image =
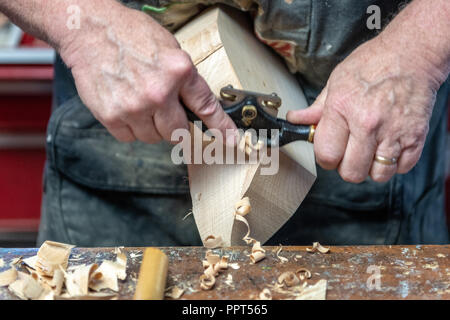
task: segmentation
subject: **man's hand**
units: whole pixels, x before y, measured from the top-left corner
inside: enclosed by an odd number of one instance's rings
[[[234,129],[235,125],[226,114],[203,78],[199,75],[188,54],[181,50],[174,36],[149,17],[140,12],[126,8],[121,5],[111,5],[108,11],[108,17],[103,19],[85,17],[78,32],[61,46],[61,56],[72,71],[80,97],[93,114],[118,140],[126,142],[137,140],[149,143],[156,143],[162,139],[170,141],[172,132],[178,128],[189,128],[185,113],[180,103],[180,98],[208,127],[220,129],[225,136],[225,129]]]
[[[418,45],[415,51],[399,44],[402,37],[392,30],[386,30],[378,36],[362,45],[349,55],[331,74],[327,84],[312,106],[307,109],[288,113],[287,118],[289,122],[306,124],[317,123],[314,146],[317,162],[325,169],[336,169],[344,180],[356,183],[362,182],[369,174],[374,181],[383,182],[388,180],[396,173],[405,173],[412,169],[419,159],[422,151],[428,130],[428,125],[435,99],[435,93],[448,73],[436,66],[444,66],[442,60],[448,60],[448,56],[440,60],[441,64],[433,64],[430,59],[425,59],[424,54],[429,57],[429,46]],[[375,156],[398,160],[396,164],[387,164],[374,161]]]

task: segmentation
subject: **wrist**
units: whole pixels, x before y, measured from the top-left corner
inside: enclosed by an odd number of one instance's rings
[[[385,48],[392,51],[417,74],[428,78],[433,82],[436,90],[446,80],[450,72],[450,44],[448,40],[448,35],[450,32],[450,25],[446,12],[450,13],[450,3],[438,0],[431,5],[429,1],[415,0],[402,11],[385,29],[378,37]]]

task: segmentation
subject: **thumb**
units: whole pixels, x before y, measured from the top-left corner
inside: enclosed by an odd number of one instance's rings
[[[304,109],[298,110],[292,110],[288,112],[286,117],[289,122],[296,124],[306,124],[304,125],[318,124],[322,116],[323,111],[327,94],[327,87],[325,87],[316,99],[314,103],[310,106]]]

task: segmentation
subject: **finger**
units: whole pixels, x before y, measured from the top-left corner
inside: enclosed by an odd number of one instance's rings
[[[160,136],[165,140],[172,143],[172,136],[173,132],[177,129],[182,129],[189,130],[189,126],[187,118],[185,113],[181,105],[177,99],[171,99],[177,101],[173,101],[170,105],[165,108],[160,109],[155,113],[154,117],[154,121],[155,127]]]
[[[296,124],[315,124],[319,123],[321,117],[323,112],[323,110],[327,95],[328,87],[325,87],[321,92],[312,105],[304,109],[298,110],[292,110],[287,113],[286,118],[289,122]]]
[[[378,162],[374,160],[370,171],[370,175],[374,181],[379,182],[386,182],[396,173],[397,169],[397,164],[387,164]],[[386,140],[378,145],[376,152],[374,156],[376,155],[391,159],[394,158],[398,159],[401,152],[401,148],[399,143]]]
[[[138,117],[128,117],[129,124],[136,138],[140,141],[150,144],[154,144],[160,142],[162,139],[161,135],[158,132],[155,127],[154,120],[150,113],[149,115]]]
[[[209,128],[215,128],[219,130],[225,139],[224,139],[228,145],[235,145],[237,141],[237,130],[236,126],[229,116],[224,111],[220,103],[212,92],[204,79],[196,72],[194,72],[190,79],[183,85],[180,91],[181,98],[187,107],[197,115],[205,124]]]
[[[330,111],[325,111],[316,129],[314,140],[314,148],[318,164],[323,168],[327,170],[336,169],[343,158],[347,145],[349,137],[349,130],[346,122],[339,113]]]
[[[416,165],[420,158],[423,149],[423,145],[404,149],[401,154],[398,160],[397,167],[397,173],[404,174],[408,172]]]
[[[357,136],[350,134],[344,157],[339,165],[338,171],[342,178],[346,181],[354,183],[359,183],[365,180],[368,175],[371,168],[375,152],[377,146],[375,138],[364,135]]]
[[[109,131],[111,135],[121,142],[132,142],[136,140],[136,138],[131,129],[128,125],[125,125],[121,127],[115,127],[113,128],[105,126],[105,128]]]

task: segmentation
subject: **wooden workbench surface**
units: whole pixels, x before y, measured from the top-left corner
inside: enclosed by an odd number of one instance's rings
[[[215,287],[208,291],[200,290],[198,280],[203,271],[201,262],[207,249],[198,247],[182,247],[160,248],[169,256],[169,270],[167,286],[177,285],[187,289],[181,299],[255,299],[268,284],[274,284],[279,275],[285,271],[296,271],[300,266],[311,270],[312,278],[308,280],[308,284],[313,284],[322,279],[328,280],[327,299],[450,299],[450,245],[442,246],[382,246],[332,247],[329,254],[308,253],[305,247],[284,247],[280,255],[290,259],[283,264],[276,256],[276,247],[266,247],[266,258],[256,264],[249,264],[250,247],[237,247],[213,250],[217,254],[230,256],[229,263],[237,263],[240,269],[228,268],[217,277]],[[119,299],[131,299],[135,290],[142,254],[142,248],[125,248],[128,258],[127,279],[120,282]],[[99,262],[105,259],[113,260],[115,256],[113,248],[74,248],[69,261],[69,265]],[[0,272],[6,269],[12,259],[21,256],[25,258],[36,254],[37,249],[16,249],[0,248],[0,259],[3,259],[4,265],[0,267]],[[380,266],[380,288],[369,290],[367,282],[374,269],[368,270],[369,266]],[[8,290],[6,286],[0,289],[0,299],[17,299]],[[273,299],[285,299],[290,297],[280,293],[273,292]],[[232,282],[226,281],[228,274],[232,275]]]

